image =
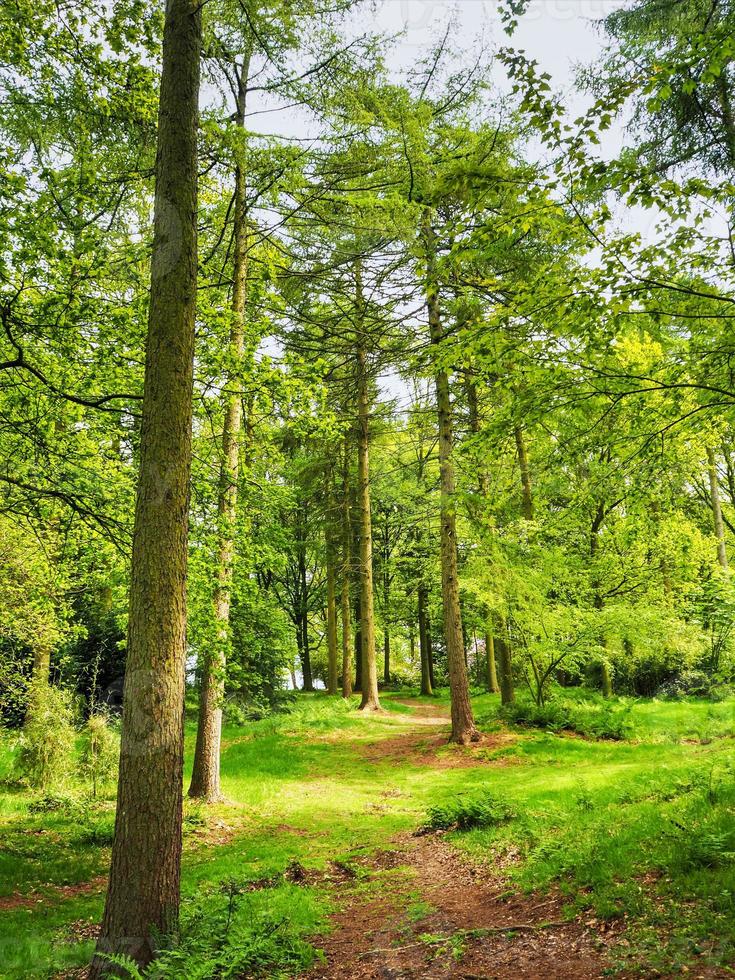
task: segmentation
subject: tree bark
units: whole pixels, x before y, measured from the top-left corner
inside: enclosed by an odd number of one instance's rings
[[[434,660],[433,655],[432,632],[431,620],[428,614],[428,608],[427,606],[426,619],[426,651],[428,662],[428,668],[430,683],[433,690],[436,690],[437,684],[436,684]]]
[[[377,680],[373,594],[372,541],[369,458],[369,400],[366,353],[360,337],[358,341],[357,363],[358,373],[358,491],[360,518],[360,575],[362,659],[361,670],[361,710],[376,710],[380,709]]]
[[[592,524],[590,538],[590,556],[594,561],[599,549],[599,533],[606,514],[604,503],[599,503]],[[600,658],[600,678],[603,697],[608,698],[612,696],[613,692],[612,676],[607,660]],[[594,599],[594,608],[601,612],[604,607],[604,599],[599,581],[594,581],[595,592]],[[601,631],[600,640],[600,646],[607,649],[607,638]]]
[[[497,671],[495,653],[495,644],[492,629],[488,627],[485,638],[486,666],[488,691],[491,693],[500,693]]]
[[[385,685],[389,685],[391,681],[390,670],[391,653],[390,644],[389,617],[390,595],[390,579],[387,569],[384,569],[383,576],[383,604],[384,626],[384,654],[383,677]]]
[[[239,162],[235,169],[234,254],[232,308],[232,323],[230,331],[228,377],[222,393],[224,413],[218,501],[216,585],[214,597],[214,607],[217,630],[217,645],[204,657],[199,700],[197,736],[189,796],[211,802],[221,800],[220,767],[222,708],[224,702],[234,553],[242,422],[241,365],[244,351],[248,272],[248,250],[246,176]],[[236,125],[244,128],[249,67],[249,55],[238,71],[238,94],[236,108]]]
[[[502,705],[509,705],[515,702],[515,694],[513,678],[511,649],[505,623],[501,622],[499,630],[495,637],[495,648]]]
[[[342,631],[342,694],[344,698],[349,698],[352,693],[351,660],[352,626],[351,621],[351,595],[352,535],[350,505],[351,495],[349,476],[349,461],[348,446],[346,441],[345,446],[343,477],[343,515],[341,597]]]
[[[434,374],[437,405],[441,486],[441,555],[444,622],[450,690],[452,728],[450,740],[464,745],[481,737],[474,724],[464,652],[458,573],[456,522],[454,506],[455,480],[452,450],[453,439],[449,379],[445,370],[437,366]],[[443,336],[436,271],[435,244],[430,212],[426,210],[423,226],[427,263],[426,299],[431,343],[435,347],[442,342]]]
[[[421,694],[427,696],[433,695],[433,686],[430,668],[430,658],[428,632],[428,622],[426,613],[427,599],[427,589],[423,583],[418,586],[418,615],[421,670]]]
[[[355,666],[355,675],[353,688],[353,692],[357,693],[361,693],[362,687],[362,649],[361,606],[360,587],[358,581],[358,587],[355,591],[356,593],[354,601],[354,619],[356,624],[354,642]],[[357,550],[359,555],[359,537],[358,535]]]
[[[328,529],[327,536],[326,576],[327,580],[327,631],[328,653],[328,682],[327,689],[329,694],[336,695],[338,691],[338,652],[336,594],[334,556],[332,533]]]
[[[728,571],[728,562],[725,539],[725,531],[722,513],[715,459],[714,450],[708,447],[707,452],[707,464],[710,492],[710,498],[713,517],[715,535],[717,543],[717,553],[718,561],[723,570]]]
[[[197,131],[200,58],[202,35],[200,6],[192,0],[169,0],[166,10],[159,110],[153,245],[141,446],[132,556],[128,636],[116,818],[109,884],[97,953],[124,953],[143,966],[154,958],[156,938],[178,932],[182,835],[183,731],[186,646],[186,585],[193,378],[194,333],[197,287]],[[91,979],[111,974],[111,966],[97,954],[90,968]]]
[[[300,655],[301,663],[303,684],[301,689],[305,692],[314,692],[312,669],[311,667],[308,625],[308,610],[302,609],[300,616],[299,626],[300,634]]]
[[[522,513],[525,520],[531,522],[534,518],[534,511],[531,480],[529,464],[526,446],[522,428],[517,425],[514,428],[514,433],[518,455],[522,489]]]
[[[33,652],[33,671],[32,680],[33,684],[43,686],[47,685],[49,681],[51,658],[51,647],[44,645],[35,648]]]

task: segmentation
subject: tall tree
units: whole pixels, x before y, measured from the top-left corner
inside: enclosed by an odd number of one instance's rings
[[[200,685],[197,736],[189,795],[212,803],[220,800],[220,753],[223,703],[224,699],[236,525],[242,418],[242,373],[240,369],[245,347],[245,324],[248,278],[247,182],[244,167],[244,155],[240,148],[235,166],[233,249],[234,255],[232,298],[232,322],[230,330],[228,375],[222,393],[224,411],[217,509],[217,549],[215,574],[214,609],[217,628],[216,645],[203,656]],[[234,66],[235,88],[235,126],[242,131],[245,125],[250,54],[249,41],[240,63]]]
[[[426,207],[422,221],[422,229],[426,268],[426,299],[431,343],[437,349],[434,370],[439,437],[439,451],[441,482],[441,553],[444,626],[450,687],[452,727],[451,741],[467,744],[480,738],[474,723],[464,651],[459,585],[456,518],[455,481],[453,454],[452,410],[448,374],[441,361],[441,345],[444,337],[436,263],[436,240],[432,222],[431,208]]]
[[[97,952],[90,969],[91,979],[110,974],[106,953],[125,953],[143,966],[153,959],[158,936],[176,933],[178,927],[182,833],[183,722],[186,647],[186,582],[193,377],[194,330],[197,282],[197,130],[202,29],[201,6],[193,0],[172,0],[167,4],[163,40],[150,297],[139,473],[132,558],[127,665],[125,677],[119,783],[110,877]]]

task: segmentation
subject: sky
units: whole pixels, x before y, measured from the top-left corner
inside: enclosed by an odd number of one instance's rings
[[[527,55],[538,60],[543,69],[551,74],[553,90],[564,94],[571,113],[585,105],[585,97],[574,89],[574,65],[593,63],[603,47],[604,37],[596,25],[606,15],[624,5],[625,0],[531,0],[512,39],[505,34],[498,10],[500,0],[374,0],[360,6],[359,11],[352,15],[351,32],[357,35],[370,32],[396,38],[394,44],[387,50],[386,63],[398,79],[402,72],[424,56],[443,33],[448,21],[454,16],[456,27],[451,37],[452,45],[461,60],[469,62],[481,45],[491,51],[505,45],[524,50]],[[250,119],[249,124],[260,131],[304,134],[305,121],[296,112],[283,110]],[[507,83],[502,66],[498,66],[498,85],[507,92]]]
[[[601,55],[606,39],[598,23],[610,13],[626,4],[629,0],[531,0],[512,37],[505,33],[498,9],[501,0],[373,0],[373,4],[363,4],[350,25],[350,34],[374,33],[396,38],[386,52],[386,63],[396,80],[409,68],[424,57],[445,31],[447,23],[453,17],[455,24],[450,44],[461,63],[472,63],[479,47],[491,52],[503,46],[510,46],[537,60],[542,70],[550,73],[553,93],[561,94],[571,121],[582,114],[591,99],[575,87],[575,74],[577,66],[594,64]],[[318,127],[311,123],[300,110],[279,109],[248,119],[252,129],[302,138],[316,134]],[[655,213],[634,212],[628,210],[618,216],[620,224],[640,231],[644,236],[651,233],[656,219]],[[623,143],[624,131],[621,123],[615,123],[605,135],[601,151],[604,156],[615,156]],[[385,377],[384,395],[402,400],[406,395],[396,377]],[[500,90],[508,93],[510,85],[501,64],[496,65],[496,78]],[[256,111],[270,103],[257,103]]]

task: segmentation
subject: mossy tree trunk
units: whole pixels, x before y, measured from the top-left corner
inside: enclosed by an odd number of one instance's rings
[[[519,467],[521,479],[522,497],[522,514],[525,520],[531,522],[534,518],[534,509],[530,469],[526,444],[524,436],[523,430],[518,424],[514,428],[514,435],[518,456]]]
[[[500,693],[500,688],[498,680],[495,652],[495,644],[492,629],[488,627],[485,637],[486,671],[486,682],[490,693]]]
[[[712,448],[707,448],[707,466],[710,491],[710,500],[713,517],[714,531],[717,544],[717,553],[718,561],[723,570],[728,571],[728,560],[726,548],[725,532],[716,466],[715,455]]]
[[[141,966],[154,959],[157,938],[178,932],[182,835],[183,727],[186,648],[186,587],[195,315],[197,290],[197,134],[200,58],[202,35],[200,5],[192,0],[169,0],[166,8],[158,130],[153,247],[140,458],[132,555],[128,636],[116,820],[109,882],[97,953],[125,953]],[[111,974],[110,964],[96,954],[90,969],[91,979]]]
[[[391,662],[390,632],[389,625],[390,593],[390,578],[388,570],[384,568],[383,575],[383,604],[384,626],[384,654],[383,675],[384,683],[389,686],[391,678],[390,674]]]
[[[513,675],[511,647],[506,622],[500,618],[494,641],[498,676],[502,705],[509,705],[515,702],[515,693]]]
[[[433,688],[430,667],[430,658],[428,634],[428,623],[426,611],[427,601],[427,589],[425,583],[419,583],[417,596],[418,604],[418,617],[421,675],[421,694],[427,696],[433,695]]]

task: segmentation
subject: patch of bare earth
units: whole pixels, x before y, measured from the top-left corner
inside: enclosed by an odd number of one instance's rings
[[[34,892],[27,894],[16,893],[0,898],[0,912],[23,908],[31,908],[39,904],[43,904],[55,899],[66,900],[84,895],[102,892],[107,884],[107,876],[100,876],[89,881],[76,884],[59,886],[55,885],[49,885],[45,887],[43,892]]]
[[[517,760],[507,756],[494,759],[493,754],[507,748],[517,741],[518,736],[508,732],[486,734],[470,746],[449,745],[449,716],[445,706],[438,704],[429,704],[409,699],[401,699],[397,703],[414,708],[414,713],[403,716],[392,716],[391,720],[398,720],[412,727],[393,737],[384,738],[361,745],[358,750],[360,754],[366,761],[374,763],[391,762],[424,765],[437,769],[464,768],[490,764],[507,764]]]
[[[609,949],[620,934],[612,929],[606,932],[581,920],[565,921],[559,895],[544,896],[509,893],[507,884],[461,857],[457,851],[437,836],[399,839],[400,849],[380,853],[369,866],[376,876],[387,869],[391,872],[384,888],[342,893],[344,908],[333,917],[333,932],[322,941],[327,961],[307,974],[311,980],[486,980],[509,980],[521,977],[566,980],[604,977],[610,968]]]
[[[483,735],[481,739],[470,746],[460,746],[448,745],[447,733],[429,734],[422,732],[412,732],[404,735],[366,744],[359,748],[360,755],[370,763],[395,762],[423,765],[436,769],[465,768],[490,764],[506,764],[517,760],[507,756],[494,759],[492,753],[505,749],[516,741],[517,737],[510,733]]]

